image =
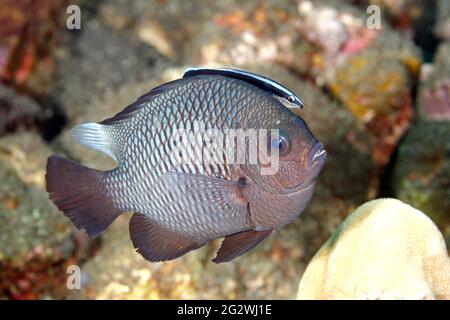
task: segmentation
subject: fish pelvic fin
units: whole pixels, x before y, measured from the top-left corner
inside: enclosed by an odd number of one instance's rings
[[[135,213],[130,220],[130,235],[133,245],[137,252],[141,254],[146,260],[153,262],[171,260],[181,256],[192,250],[199,248],[205,244],[203,243],[198,243],[194,240],[170,230],[152,221],[151,219],[144,215],[139,213]]]
[[[249,230],[226,236],[218,252],[216,257],[212,261],[215,263],[221,263],[230,261],[257,246],[273,233],[273,229],[259,231]]]
[[[74,162],[53,154],[48,159],[47,163],[46,182],[46,188],[51,200],[72,222],[79,230],[83,229],[92,237],[98,235],[106,229],[122,212],[114,206],[113,201],[109,199],[105,192],[106,188],[104,180],[105,172],[100,171],[84,167]]]
[[[79,144],[83,145],[87,147],[101,152],[113,158],[116,162],[120,162],[119,161],[118,157],[114,151],[112,140],[110,136],[111,130],[111,126],[104,125],[97,123],[86,123],[74,127],[71,131],[71,135],[74,141]]]

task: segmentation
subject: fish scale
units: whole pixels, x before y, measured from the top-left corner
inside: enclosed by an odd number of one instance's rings
[[[131,181],[130,185],[120,189],[123,190],[133,190],[133,195],[121,193],[112,197],[128,198],[130,206],[120,208],[129,211],[135,211],[147,214],[154,220],[167,223],[173,228],[166,216],[175,216],[179,222],[186,224],[192,223],[199,227],[203,222],[199,217],[191,216],[187,212],[181,214],[171,206],[165,207],[167,214],[153,215],[153,211],[162,207],[160,201],[156,200],[157,207],[152,203],[141,198],[141,194],[147,194],[150,199],[160,199],[165,193],[163,188],[151,188],[150,186],[155,184],[157,179],[166,172],[172,170],[179,170],[171,160],[169,154],[165,153],[163,149],[157,147],[168,143],[168,136],[166,130],[147,138],[156,144],[152,146],[148,145],[133,134],[128,135],[131,157],[127,157],[132,161],[124,164],[123,168],[119,167],[112,175],[122,176],[124,170],[128,172],[139,172],[138,176],[127,175],[132,179],[122,179],[122,181]],[[196,91],[192,90],[181,92],[169,92],[167,98],[170,102],[170,96],[187,94],[186,99],[194,102],[190,104],[195,108],[195,120],[207,119],[211,116],[214,109],[214,100],[209,100],[206,105],[201,103],[201,97],[214,96],[214,88],[224,87],[224,83],[219,79],[216,84],[207,89]],[[174,122],[180,103],[162,107],[158,102],[154,107],[149,102],[140,113],[151,117],[155,114],[160,114],[168,121],[180,127],[184,124],[180,119]],[[229,173],[233,171],[228,165],[194,165],[196,172],[205,175],[217,175],[221,173]],[[230,103],[225,104],[222,110],[226,110],[225,118],[216,118],[216,127],[232,125],[234,121],[226,121],[231,112],[238,107],[239,96],[234,96]],[[149,172],[142,172],[144,166],[140,165],[144,156],[142,152],[135,152],[138,150],[149,150],[147,156],[152,157],[157,164],[156,169]],[[217,221],[216,225],[211,227],[218,229],[223,229],[219,220],[208,217],[208,221],[212,222]],[[135,123],[137,127],[144,127],[148,126],[143,117]],[[248,227],[237,220],[238,229]],[[141,148],[136,144],[136,140],[145,143]],[[216,230],[222,235],[229,230]],[[188,166],[184,166],[181,168],[191,173]],[[183,120],[192,122],[192,118]],[[129,125],[128,130],[134,129]],[[163,94],[160,99],[165,99]],[[243,101],[248,103],[248,98]],[[147,131],[152,130],[147,127]],[[118,205],[123,205],[119,201]]]

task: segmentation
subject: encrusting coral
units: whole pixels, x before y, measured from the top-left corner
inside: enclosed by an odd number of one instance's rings
[[[450,261],[442,235],[432,221],[420,211],[396,199],[376,199],[363,204],[346,219],[319,251],[309,264],[299,284],[297,299],[450,299]]]

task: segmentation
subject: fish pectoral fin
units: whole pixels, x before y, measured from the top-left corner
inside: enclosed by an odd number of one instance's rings
[[[204,245],[175,232],[167,229],[160,225],[159,225],[143,214],[134,213],[130,221],[130,235],[134,248],[146,259],[152,262],[171,260],[181,256]]]
[[[216,263],[228,262],[250,250],[259,244],[272,234],[273,228],[268,230],[260,231],[250,230],[238,233],[232,235],[226,236],[216,256],[212,261]]]
[[[216,212],[229,209],[236,212],[239,211],[245,214],[247,209],[247,201],[242,192],[246,182],[229,180],[222,178],[176,172],[169,172],[161,176],[168,189],[174,194],[176,199],[193,206],[193,209],[199,209],[208,210]]]

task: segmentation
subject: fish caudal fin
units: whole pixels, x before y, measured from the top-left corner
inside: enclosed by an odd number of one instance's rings
[[[48,159],[47,163],[46,184],[46,188],[50,198],[53,202],[72,222],[79,229],[83,229],[87,232],[89,236],[96,236],[105,230],[122,212],[115,207],[112,201],[105,196],[105,187],[103,179],[105,173],[100,171],[84,167],[74,162],[52,154]]]
[[[130,235],[134,248],[146,259],[152,262],[171,260],[183,255],[204,245],[205,244],[199,244],[193,240],[165,228],[155,223],[143,214],[135,213],[130,220]]]
[[[238,233],[228,236],[226,236],[218,252],[216,257],[212,260],[214,263],[218,263],[227,262],[243,254],[253,248],[259,244],[272,234],[273,230],[269,229],[270,230],[258,231],[250,230]]]
[[[118,161],[118,160],[113,150],[112,141],[110,138],[110,133],[109,131],[111,127],[97,123],[86,123],[74,127],[71,131],[71,135],[74,141],[89,148],[99,151],[111,157],[115,160]]]

